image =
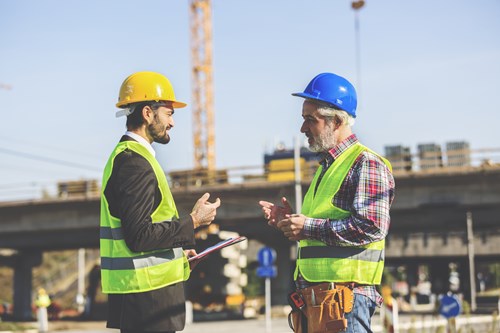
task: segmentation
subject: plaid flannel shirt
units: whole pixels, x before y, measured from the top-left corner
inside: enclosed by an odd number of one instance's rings
[[[335,206],[352,213],[348,218],[338,220],[307,218],[305,222],[303,233],[306,238],[320,240],[328,245],[343,246],[359,246],[384,239],[388,233],[390,222],[389,210],[394,197],[395,184],[392,174],[379,157],[370,152],[366,151],[359,155],[332,201]],[[318,185],[325,172],[337,157],[358,141],[357,137],[353,134],[329,151],[320,162],[323,167],[323,171],[317,183]],[[368,297],[378,305],[382,304],[382,298],[374,286],[359,286],[354,288],[354,292]],[[299,289],[315,284],[307,281],[299,274],[296,284]]]

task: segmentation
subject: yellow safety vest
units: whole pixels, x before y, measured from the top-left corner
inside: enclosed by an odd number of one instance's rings
[[[46,308],[50,306],[51,302],[50,297],[46,294],[39,294],[36,300],[35,301],[35,305],[40,308]]]
[[[296,280],[299,271],[306,280],[312,282],[355,282],[361,284],[380,284],[384,265],[384,257],[385,239],[362,246],[330,246],[319,240],[300,240],[296,269],[294,275]],[[316,194],[314,193],[319,176],[322,170],[320,166],[304,198],[302,214],[309,217],[327,219],[345,219],[352,214],[333,205],[333,199],[358,156],[364,151],[372,151],[359,143],[356,143],[341,154],[326,171],[317,189]],[[379,156],[387,166],[391,170],[390,162]]]
[[[118,144],[109,159],[105,168],[102,185],[101,204],[100,233],[101,271],[103,293],[123,294],[149,291],[187,280],[190,274],[189,264],[182,248],[165,249],[145,252],[133,252],[126,246],[120,219],[111,215],[107,200],[104,194],[104,190],[111,175],[116,156],[124,150],[132,150],[146,159],[151,165],[155,173],[162,198],[158,208],[151,214],[152,224],[178,217],[178,213],[163,170],[153,155],[143,146],[139,143],[134,141],[123,141]]]

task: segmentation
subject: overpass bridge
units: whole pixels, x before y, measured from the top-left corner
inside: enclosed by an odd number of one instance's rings
[[[412,276],[416,276],[418,264],[428,264],[436,277],[449,276],[448,263],[453,262],[459,263],[465,294],[470,293],[468,289],[468,262],[466,217],[468,212],[472,216],[474,235],[473,242],[476,262],[499,262],[500,255],[500,166],[490,166],[486,166],[429,173],[421,172],[395,174],[396,182],[396,197],[391,210],[391,227],[386,250],[386,266],[409,265]],[[14,249],[14,255],[0,257],[0,264],[14,268],[14,315],[19,319],[25,319],[30,316],[32,268],[40,264],[42,251],[83,248],[97,248],[99,244],[99,198],[96,194],[73,197],[17,202],[0,202],[0,249]],[[293,250],[295,243],[287,240],[278,232],[268,227],[258,204],[259,200],[277,201],[284,195],[292,202],[295,195],[295,183],[291,181],[271,182],[255,179],[237,184],[227,183],[199,186],[196,182],[182,186],[173,186],[172,191],[181,215],[189,213],[196,199],[206,192],[210,192],[213,199],[219,197],[222,202],[216,221],[222,230],[235,231],[251,240],[256,240],[277,250],[278,277],[272,281],[273,301],[284,304],[290,283],[290,273],[293,269]],[[307,189],[309,179],[301,183],[303,194]]]

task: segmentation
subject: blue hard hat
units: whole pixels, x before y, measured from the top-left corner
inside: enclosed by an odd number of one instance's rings
[[[352,116],[356,118],[357,97],[355,89],[353,85],[349,81],[342,77],[332,73],[322,73],[313,78],[302,93],[293,93],[292,95],[320,102],[320,104],[325,104],[345,111]]]

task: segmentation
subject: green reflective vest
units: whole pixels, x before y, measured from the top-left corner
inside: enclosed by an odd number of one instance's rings
[[[50,297],[46,294],[39,294],[36,300],[35,301],[35,305],[40,308],[46,308],[50,306],[51,302]]]
[[[354,282],[371,285],[380,284],[384,265],[384,257],[385,239],[362,246],[330,246],[318,240],[300,240],[299,245],[297,264],[294,276],[296,280],[299,271],[306,280],[312,282]],[[356,159],[364,151],[371,150],[357,142],[341,154],[326,171],[315,193],[314,193],[319,176],[322,170],[320,166],[304,198],[302,214],[309,217],[327,219],[344,219],[350,216],[351,212],[343,210],[333,205],[332,201]],[[385,164],[391,169],[390,163],[381,157]]]
[[[104,194],[104,190],[111,175],[116,156],[125,150],[131,150],[142,156],[151,164],[157,179],[162,198],[160,204],[151,215],[152,223],[170,220],[174,217],[178,217],[178,213],[164,173],[154,156],[143,146],[139,143],[134,141],[123,141],[118,144],[109,159],[105,168],[102,184],[103,192],[101,196],[100,237],[101,266],[102,288],[103,293],[123,294],[149,291],[187,280],[190,274],[189,264],[182,248],[165,249],[145,252],[132,252],[125,243],[120,219],[111,215],[107,200]]]

